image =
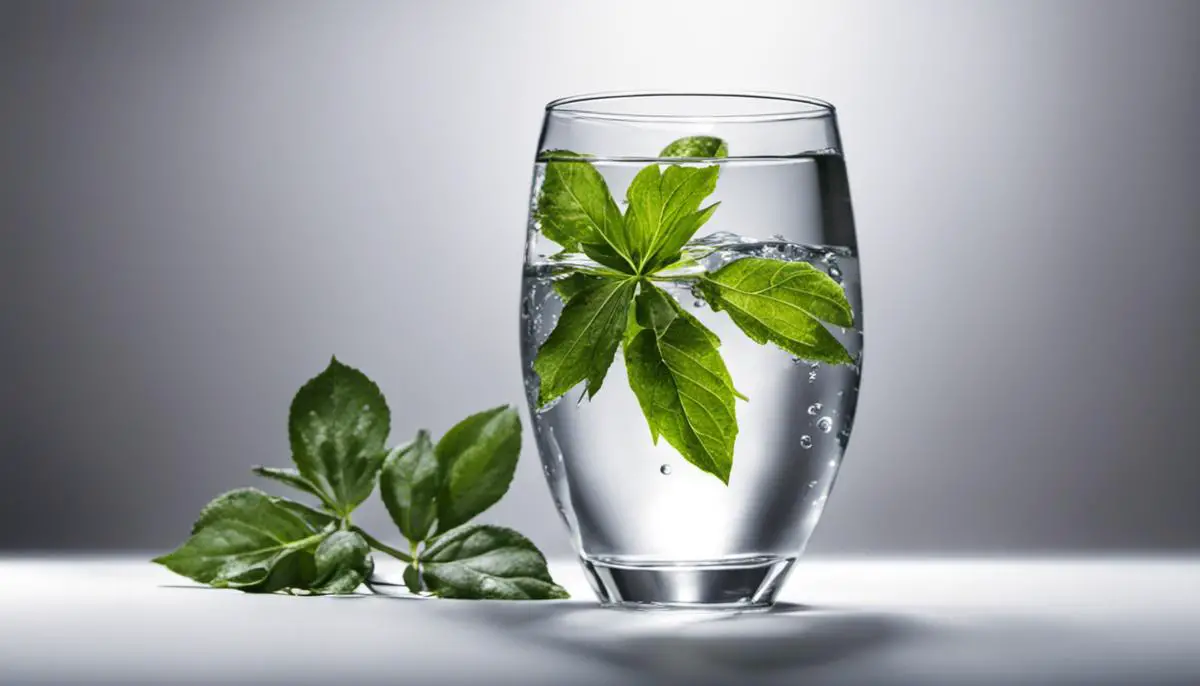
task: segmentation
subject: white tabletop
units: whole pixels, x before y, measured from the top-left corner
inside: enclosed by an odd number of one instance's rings
[[[287,684],[433,686],[444,684],[599,685],[636,684],[971,685],[979,684],[1178,685],[1200,685],[1200,558],[1015,560],[965,559],[908,560],[811,558],[798,565],[775,612],[737,615],[599,610],[577,566],[571,560],[553,564],[554,576],[576,596],[573,601],[530,603],[429,600],[365,595],[341,598],[259,596],[201,588],[137,558],[10,557],[0,559],[0,684]]]

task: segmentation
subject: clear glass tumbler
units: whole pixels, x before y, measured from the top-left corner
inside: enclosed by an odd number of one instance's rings
[[[524,266],[521,318],[522,362],[536,440],[548,484],[597,595],[604,605],[730,609],[768,607],[813,532],[830,492],[852,429],[862,361],[862,308],[859,265],[846,171],[833,105],[812,98],[770,94],[617,93],[564,98],[547,105],[535,166]]]

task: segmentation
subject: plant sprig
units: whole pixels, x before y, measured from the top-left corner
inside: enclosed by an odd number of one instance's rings
[[[565,306],[553,330],[539,349],[532,366],[539,379],[537,406],[543,408],[582,382],[588,399],[598,394],[619,347],[623,349],[629,384],[640,404],[655,444],[661,436],[692,464],[728,484],[738,429],[735,400],[749,400],[737,391],[719,351],[721,340],[660,287],[667,282],[689,281],[715,311],[724,311],[747,336],[759,344],[771,343],[802,359],[837,364],[854,364],[852,356],[823,323],[851,327],[854,315],[841,285],[811,264],[745,256],[701,275],[672,273],[702,247],[689,242],[716,211],[720,202],[700,207],[716,187],[720,165],[650,164],[639,171],[628,186],[624,213],[613,198],[603,177],[587,156],[564,149],[544,152],[545,171],[533,215],[542,234],[569,253],[581,252],[599,267],[572,266],[554,286]],[[711,136],[691,136],[674,141],[663,149],[659,157],[710,160],[728,157],[726,142]]]
[[[295,469],[255,466],[254,473],[316,497],[318,508],[247,487],[222,494],[205,506],[192,529],[191,537],[176,550],[152,560],[179,574],[211,586],[245,591],[324,595],[350,593],[369,581],[374,569],[372,548],[407,563],[403,578],[410,592],[450,598],[499,599],[559,599],[568,594],[552,580],[544,556],[531,541],[509,528],[468,523],[497,502],[508,490],[521,449],[521,424],[516,410],[504,405],[466,417],[435,443],[424,429],[410,443],[387,449],[391,416],[383,394],[368,377],[334,358],[325,370],[305,384],[294,397],[289,413],[288,432]],[[378,484],[387,511],[408,543],[408,553],[381,542],[352,522],[351,515],[371,494]]]

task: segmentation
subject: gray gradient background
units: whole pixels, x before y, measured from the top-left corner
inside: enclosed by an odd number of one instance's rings
[[[815,94],[839,105],[863,258],[869,360],[856,429],[839,484],[810,550],[824,552],[1069,551],[1200,548],[1199,312],[1200,2],[630,2],[57,2],[0,4],[0,365],[0,549],[157,548],[176,544],[203,503],[219,491],[251,482],[251,463],[287,464],[285,413],[291,393],[334,354],[374,375],[390,397],[397,440],[423,425],[439,433],[470,410],[522,399],[517,336],[518,280],[531,165],[544,102],[561,95],[610,89],[760,89]],[[512,492],[487,518],[519,527],[552,554],[569,548],[528,443]],[[390,531],[381,507],[370,507],[363,522]]]

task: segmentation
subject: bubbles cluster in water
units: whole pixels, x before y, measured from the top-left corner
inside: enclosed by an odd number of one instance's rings
[[[821,402],[817,402],[811,405],[810,405],[807,411],[810,416],[814,416],[818,414],[823,406]]]
[[[817,428],[824,433],[829,433],[832,428],[832,422],[831,418],[827,416],[822,416],[817,422]]]

